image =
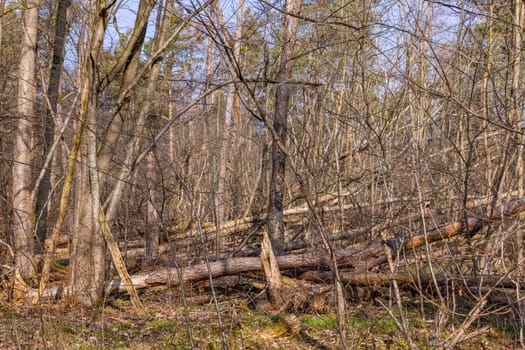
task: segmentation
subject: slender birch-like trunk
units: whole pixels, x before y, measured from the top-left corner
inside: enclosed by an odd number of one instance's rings
[[[286,82],[291,79],[293,60],[292,60],[298,28],[298,18],[292,15],[300,13],[302,3],[301,0],[287,0],[285,11],[286,11],[284,29],[279,67],[276,76],[277,85],[275,95],[275,105],[273,125],[278,140],[273,139],[272,148],[272,168],[270,184],[270,196],[268,214],[268,231],[274,252],[278,255],[282,255],[284,251],[283,201],[285,189],[285,180],[286,154],[284,148],[289,142],[289,129],[288,114],[291,86]]]
[[[53,51],[50,65],[49,80],[47,90],[48,108],[46,113],[44,127],[45,131],[44,136],[45,149],[46,153],[51,149],[55,139],[55,119],[57,116],[58,110],[59,92],[63,61],[64,61],[65,42],[67,31],[67,12],[71,2],[70,0],[59,0],[57,7],[54,38]],[[49,229],[49,209],[48,202],[52,187],[51,175],[52,171],[51,167],[44,170],[44,175],[40,185],[37,189],[36,208],[36,214],[41,217],[40,223],[37,229],[37,236],[39,245],[37,248],[41,248],[47,237],[47,233]],[[56,162],[51,163],[56,165]]]
[[[220,227],[226,219],[225,207],[227,203],[231,202],[226,191],[227,177],[227,171],[229,160],[229,156],[233,143],[233,138],[235,111],[235,101],[238,93],[235,83],[228,84],[224,116],[224,120],[221,131],[219,157],[219,169],[217,177],[217,192],[215,196],[215,207],[217,228],[216,241],[216,252],[218,257],[222,244],[220,234]],[[231,48],[227,50],[226,55],[229,61],[228,64],[232,78],[236,79],[239,67],[240,51],[240,43],[242,32],[244,5],[244,0],[239,0],[236,11],[236,28],[233,37],[228,33],[221,13],[219,1],[216,4],[216,9],[220,24],[227,38],[232,38],[227,44]]]
[[[34,225],[33,201],[31,197],[32,179],[32,161],[33,157],[32,142],[32,120],[34,116],[34,102],[36,98],[36,77],[35,73],[37,53],[37,35],[39,4],[39,0],[27,0],[24,5],[23,34],[19,67],[18,92],[17,107],[18,117],[14,148],[13,181],[13,229],[16,265],[22,277],[29,277],[35,274],[35,268],[31,259],[34,252],[34,241],[33,237]]]
[[[273,126],[276,135],[273,140],[272,149],[272,169],[270,183],[270,194],[268,214],[268,237],[264,236],[262,245],[261,258],[265,273],[270,299],[276,308],[282,300],[281,291],[281,276],[279,268],[276,264],[274,255],[283,255],[284,249],[283,201],[285,186],[285,180],[286,150],[281,148],[288,144],[288,111],[291,88],[287,83],[292,74],[292,60],[298,28],[298,18],[292,15],[300,13],[302,0],[286,0],[286,12],[284,24],[284,29],[279,68],[276,77],[278,83],[275,94],[275,108]],[[264,244],[266,239],[269,239],[269,244]]]

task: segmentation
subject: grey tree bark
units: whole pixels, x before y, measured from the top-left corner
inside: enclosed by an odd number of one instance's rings
[[[146,177],[148,190],[147,211],[147,230],[145,240],[145,249],[146,247],[145,262],[146,265],[152,265],[159,259],[159,232],[161,220],[159,213],[159,194],[157,189],[158,181],[155,154],[155,148],[153,148],[146,157]]]
[[[221,145],[219,152],[219,169],[217,177],[217,192],[215,196],[215,207],[217,227],[216,244],[217,258],[221,249],[220,227],[226,219],[225,207],[229,201],[226,190],[227,178],[227,171],[230,151],[233,143],[233,129],[235,108],[234,104],[238,93],[235,83],[232,82],[227,88],[227,94],[224,115],[224,122],[222,126]],[[230,73],[234,81],[239,67],[240,51],[240,43],[242,32],[244,5],[244,0],[239,0],[236,11],[236,28],[232,37],[228,31],[224,22],[221,11],[219,2],[216,2],[215,7],[221,27],[224,32],[227,39],[226,58],[229,62]]]
[[[85,123],[83,142],[80,149],[81,164],[78,178],[79,184],[79,199],[76,204],[75,215],[76,215],[72,248],[70,281],[73,298],[82,304],[93,305],[100,301],[103,291],[105,268],[105,247],[104,238],[99,228],[98,218],[100,207],[99,181],[96,160],[96,119],[97,97],[96,88],[98,59],[108,21],[108,11],[113,3],[107,3],[103,0],[91,2],[87,28],[87,47],[85,53],[81,57],[82,61],[80,77],[80,104],[79,119],[81,124]]]
[[[293,55],[298,28],[298,18],[292,15],[299,14],[302,4],[301,0],[287,0],[285,11],[286,12],[282,45],[280,56],[280,62],[275,80],[277,84],[275,95],[275,106],[273,124],[273,128],[275,131],[275,137],[272,144],[272,168],[270,184],[270,194],[268,214],[268,232],[275,254],[280,255],[284,253],[283,201],[285,189],[286,155],[284,147],[289,143],[289,131],[288,112],[291,87],[287,82],[291,78],[293,61]]]
[[[14,225],[13,229],[15,252],[15,263],[22,277],[29,277],[35,274],[35,268],[32,261],[34,246],[33,234],[34,228],[34,222],[33,201],[31,196],[32,178],[32,161],[33,157],[32,142],[32,120],[34,116],[34,102],[36,98],[36,77],[35,73],[37,53],[37,34],[39,6],[39,0],[27,0],[24,5],[24,21],[22,44],[20,56],[18,86],[17,110],[18,114],[17,128],[15,136],[13,173],[13,196],[12,200],[14,215],[13,219]]]
[[[55,140],[55,120],[58,110],[59,91],[64,57],[65,42],[67,31],[67,12],[71,2],[70,0],[59,0],[57,6],[53,49],[52,58],[50,64],[49,80],[47,90],[48,108],[46,112],[44,126],[45,132],[44,136],[45,152],[49,152]],[[49,208],[47,205],[52,188],[51,177],[52,168],[48,167],[44,171],[44,175],[40,185],[37,189],[36,208],[36,215],[41,217],[37,230],[38,245],[36,249],[41,249],[43,244],[47,238],[49,213]]]
[[[122,73],[118,96],[118,101],[123,101],[130,93],[129,88],[137,77],[140,55],[144,43],[149,17],[155,5],[155,1],[145,0],[140,0],[137,12],[138,14],[129,40],[119,58],[106,77],[101,81],[99,89],[103,89],[113,81]],[[125,118],[123,111],[127,106],[119,106],[123,109],[114,114],[105,132],[102,140],[98,149],[97,162],[100,172],[100,185],[104,186],[106,182],[106,175],[110,171],[115,148],[121,137],[121,131]]]
[[[292,60],[298,28],[298,18],[292,15],[300,13],[302,0],[286,0],[286,12],[284,25],[283,42],[281,50],[280,63],[276,77],[277,85],[275,96],[275,110],[273,123],[274,135],[272,147],[272,170],[270,184],[270,193],[267,226],[268,224],[268,234],[264,233],[261,246],[261,261],[264,268],[265,276],[268,286],[269,298],[275,308],[282,304],[281,287],[281,274],[274,255],[284,255],[284,243],[283,200],[285,188],[286,149],[282,149],[288,144],[288,113],[290,94],[290,87],[287,83],[292,74]]]

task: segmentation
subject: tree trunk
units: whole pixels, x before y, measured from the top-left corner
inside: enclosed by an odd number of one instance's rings
[[[159,254],[159,231],[160,227],[159,204],[158,198],[159,194],[157,190],[157,173],[155,155],[154,156],[155,148],[153,148],[148,154],[146,158],[146,176],[149,196],[147,202],[147,230],[145,238],[145,265],[153,265],[158,260]]]
[[[281,273],[275,257],[267,231],[263,229],[263,236],[261,246],[261,252],[260,257],[261,263],[267,282],[268,287],[267,288],[269,301],[274,306],[284,305],[284,300],[281,294],[282,283],[281,278]]]
[[[524,11],[524,4],[522,0],[514,0],[513,7],[514,5],[513,42],[511,59],[512,65],[512,79],[510,119],[518,132],[522,130],[523,118],[522,98],[523,94],[521,75],[521,60],[523,41],[522,39]],[[524,186],[524,179],[525,169],[523,140],[525,139],[523,135],[519,135],[519,144],[517,147],[518,154],[516,168],[517,166],[517,191],[519,197],[523,196],[525,191]],[[524,270],[523,265],[523,229],[517,229],[515,235],[515,257],[516,275],[521,276]],[[521,346],[525,348],[525,305],[520,289],[521,284],[518,282],[516,286],[516,299],[519,300],[518,305],[520,324],[520,328],[519,337]]]
[[[275,94],[275,107],[273,125],[276,135],[273,141],[272,148],[272,170],[270,184],[270,194],[268,216],[268,231],[272,246],[276,255],[282,255],[284,250],[283,202],[285,187],[285,178],[286,150],[282,148],[287,146],[289,138],[288,131],[288,112],[291,86],[286,82],[291,78],[294,48],[298,29],[298,18],[292,15],[300,13],[302,3],[301,0],[286,0],[286,10],[283,38],[283,45],[281,49],[279,70],[276,75],[277,86]]]
[[[57,7],[53,50],[47,91],[48,105],[45,118],[44,127],[44,149],[47,155],[55,140],[55,119],[57,116],[57,111],[60,82],[64,57],[65,42],[67,31],[67,12],[71,3],[70,0],[59,0]],[[51,178],[52,169],[46,168],[40,185],[37,189],[36,208],[36,214],[41,217],[37,230],[37,236],[39,245],[37,248],[41,249],[47,237],[47,233],[49,229],[49,209],[48,202],[52,187]]]
[[[285,243],[284,238],[283,203],[285,184],[285,173],[286,155],[284,147],[288,145],[288,113],[290,93],[290,86],[286,82],[291,78],[292,70],[292,59],[298,27],[298,19],[292,14],[299,14],[302,4],[301,0],[287,0],[283,38],[283,45],[281,49],[280,64],[276,77],[277,85],[275,96],[275,108],[273,124],[275,135],[272,145],[272,170],[270,182],[270,190],[268,216],[268,234],[271,244],[261,244],[261,260],[274,255],[283,255]],[[274,308],[277,307],[280,299],[280,291],[281,287],[279,282],[281,278],[278,266],[268,268],[264,270]],[[273,263],[270,258],[269,263]]]
[[[105,269],[105,246],[104,239],[100,230],[98,218],[100,207],[100,200],[98,170],[96,159],[96,112],[98,95],[96,90],[98,58],[103,41],[108,19],[108,5],[103,1],[94,1],[91,5],[87,28],[88,32],[87,48],[85,54],[81,59],[80,92],[80,106],[79,117],[80,123],[85,123],[84,138],[81,147],[81,166],[79,180],[79,199],[75,205],[75,225],[72,250],[72,257],[70,281],[73,298],[80,303],[88,305],[94,305],[102,298]]]
[[[225,209],[226,205],[231,202],[226,190],[228,164],[230,160],[229,156],[233,143],[233,128],[235,108],[235,98],[238,94],[235,83],[228,84],[224,116],[224,121],[221,134],[220,141],[221,146],[219,150],[219,169],[217,177],[217,190],[215,198],[217,230],[216,243],[216,254],[219,256],[222,244],[221,240],[220,229],[227,216]],[[216,2],[215,7],[220,24],[227,41],[227,46],[225,55],[229,61],[227,64],[230,69],[231,79],[236,80],[238,73],[240,54],[240,48],[242,33],[244,4],[244,0],[239,0],[236,12],[236,28],[233,37],[229,33],[223,19],[219,2]]]
[[[33,238],[34,224],[33,201],[31,196],[32,176],[32,120],[34,116],[34,102],[36,98],[36,78],[35,74],[37,47],[37,35],[39,4],[39,0],[28,0],[25,4],[22,46],[19,67],[18,94],[18,118],[14,149],[13,180],[13,207],[14,215],[13,219],[14,225],[13,229],[16,265],[22,277],[26,278],[35,274],[35,268],[31,259],[34,252],[34,242]]]

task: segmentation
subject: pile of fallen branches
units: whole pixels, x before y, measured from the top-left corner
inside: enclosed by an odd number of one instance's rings
[[[328,237],[331,242],[336,241],[372,230],[383,231],[375,240],[337,250],[335,254],[336,263],[341,270],[340,278],[345,283],[357,286],[376,286],[387,285],[395,280],[400,284],[434,288],[447,283],[454,283],[473,295],[493,291],[494,301],[511,301],[512,291],[523,284],[519,277],[511,275],[511,271],[502,271],[498,274],[474,273],[469,274],[458,271],[451,273],[414,272],[407,268],[394,273],[386,267],[387,252],[398,259],[403,256],[406,261],[416,258],[416,253],[420,247],[430,248],[433,244],[461,236],[473,239],[478,232],[486,232],[489,227],[515,220],[519,213],[525,211],[525,198],[516,198],[491,209],[481,208],[475,214],[463,215],[461,219],[448,224],[415,234],[400,237],[384,232],[389,226],[385,224],[334,233]],[[204,263],[175,267],[163,267],[150,271],[131,275],[131,281],[136,289],[140,289],[161,286],[174,286],[194,281],[204,280],[223,276],[263,272],[257,249],[248,249],[235,256]],[[294,276],[313,281],[327,281],[332,279],[330,255],[323,249],[315,248],[315,241],[295,240],[287,243],[287,254],[276,258],[282,273],[292,272]],[[221,229],[222,233],[229,234],[246,229],[245,225],[260,224],[265,218],[248,218],[225,223]],[[117,278],[107,282],[106,289],[107,294],[126,292],[126,284]],[[60,288],[49,288],[44,291],[43,298],[56,298],[68,291]],[[209,224],[197,232],[188,232],[185,234],[214,234],[214,228]],[[25,294],[34,295],[37,291],[26,287]],[[297,249],[307,249],[299,254]],[[433,249],[422,249],[428,253]]]

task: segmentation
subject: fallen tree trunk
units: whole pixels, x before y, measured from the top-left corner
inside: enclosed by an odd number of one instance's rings
[[[164,284],[171,285],[178,285],[187,282],[201,280],[209,278],[208,270],[206,264],[200,264],[183,268],[179,271],[175,268],[167,268],[163,270],[142,273],[132,276],[132,281],[136,289]],[[229,275],[252,272],[262,272],[262,265],[259,257],[240,257],[210,262],[210,268],[213,278]],[[323,252],[309,252],[309,253],[293,255],[287,255],[276,257],[280,270],[301,269],[328,269],[330,264],[330,257]],[[338,265],[352,267],[356,261],[353,257],[355,249],[336,252],[336,258]],[[120,279],[114,279],[107,284],[106,291],[108,293],[126,291]]]
[[[491,216],[487,216],[485,210],[480,211],[477,215],[468,216],[466,220],[457,221],[439,228],[434,229],[424,233],[402,240],[388,240],[384,242],[393,249],[411,249],[419,247],[425,244],[430,244],[434,242],[464,234],[474,234],[480,230],[483,226],[493,223],[498,223],[505,219],[516,215],[525,210],[525,197],[523,198],[518,198],[502,204],[495,208]]]
[[[385,225],[374,225],[367,227],[361,227],[354,229],[346,230],[332,233],[328,237],[328,241],[334,241],[353,238],[357,236],[362,235],[368,232],[374,232]],[[292,241],[286,243],[284,249],[288,252],[317,246],[322,243],[320,238],[316,238],[311,241],[301,239]],[[137,241],[132,244],[128,243],[128,248],[125,254],[126,258],[133,259],[137,259],[145,254],[144,243],[143,241]],[[220,254],[224,259],[232,256],[243,257],[258,256],[260,253],[260,248],[255,248],[246,250],[242,250],[242,247],[236,247],[237,251],[226,251]],[[170,247],[175,248],[185,248],[185,247],[194,245],[194,240],[185,240],[161,244],[159,247],[159,252],[161,255],[169,251]]]
[[[265,214],[260,216],[254,216],[231,220],[223,223],[221,226],[221,234],[226,235],[243,230],[247,229],[254,225],[263,223],[268,219]],[[287,209],[283,211],[283,219],[285,223],[296,223],[299,219],[312,211],[309,207],[303,205],[301,206]],[[318,209],[324,213],[335,213],[341,210],[345,211],[361,209],[371,205],[370,203],[354,204],[347,204],[340,206],[335,203],[328,205],[321,205]],[[182,234],[191,237],[199,233],[198,229],[195,228],[189,229],[190,225],[189,220],[182,223],[176,223],[165,227],[170,234],[178,235]],[[404,201],[416,201],[416,198],[395,198],[387,200],[378,201],[373,205],[386,205]],[[216,232],[216,224],[211,222],[206,222],[201,225],[202,233],[207,234]]]
[[[406,286],[419,292],[432,294],[435,290],[434,278],[439,288],[445,288],[449,291],[455,290],[455,294],[462,295],[468,299],[475,300],[481,296],[487,294],[489,302],[493,303],[509,305],[518,302],[518,296],[516,288],[519,284],[521,291],[525,290],[525,278],[518,278],[505,275],[451,275],[440,273],[433,276],[429,273],[422,273],[417,276],[416,274],[403,272],[392,275],[385,273],[373,273],[367,272],[361,273],[341,272],[340,277],[342,282],[352,287],[348,289],[350,298],[363,299],[370,299],[375,287],[387,286],[394,280],[401,286]],[[329,272],[308,271],[300,276],[300,279],[312,282],[316,282],[333,283],[333,274]],[[454,283],[455,287],[452,289],[451,284]]]
[[[198,231],[195,229],[189,229],[190,223],[188,220],[183,223],[175,224],[167,226],[167,230],[172,236],[170,239],[171,243],[165,244],[160,247],[164,252],[168,250],[170,244],[179,247],[190,246],[194,244],[193,240]],[[251,229],[264,224],[266,216],[253,216],[244,218],[232,220],[224,223],[221,227],[221,234],[225,236]],[[334,241],[354,237],[352,236],[378,230],[386,225],[386,223],[373,225],[368,227],[360,227],[353,229],[332,233],[329,237],[329,241]],[[451,237],[460,233],[461,223],[456,222],[439,229],[430,231],[427,240],[431,243],[436,240],[441,240],[440,235]],[[120,244],[122,249],[125,244],[127,248],[126,256],[135,259],[144,254],[143,240],[138,240]],[[297,221],[295,217],[307,214],[309,209],[302,206],[294,208],[285,210],[283,214],[285,223],[293,223]],[[290,251],[302,249],[314,246],[320,243],[320,238],[313,241],[296,240],[286,243],[285,251]],[[387,241],[387,243],[395,243],[398,249],[401,244],[405,244],[405,248],[410,248],[422,245],[425,242],[417,241],[426,238],[422,235],[411,238],[411,242],[399,242]],[[215,223],[208,222],[202,224],[202,231],[210,240],[216,231]],[[477,199],[471,199],[467,204],[467,208],[477,207],[481,205],[485,205],[489,203],[488,198],[479,198]],[[249,250],[234,252],[234,256],[254,256],[260,254],[260,249],[253,249]],[[323,209],[326,212],[334,211],[340,209],[338,206],[328,206]],[[65,248],[57,251],[61,256],[65,257],[69,250]],[[62,236],[61,241],[57,244],[67,244],[69,236]],[[356,209],[355,203],[351,205],[346,205],[342,210]],[[410,198],[393,199],[393,201],[410,200],[415,200]],[[470,218],[471,223],[482,217]],[[391,202],[382,201],[377,203],[378,205]],[[329,194],[323,199],[332,198]],[[475,226],[473,224],[469,231],[473,230]],[[356,206],[363,207],[364,203]],[[441,212],[437,208],[435,212]],[[503,206],[499,206],[499,211]]]
[[[465,233],[473,233],[480,229],[484,224],[489,224],[514,215],[525,210],[525,198],[519,198],[503,204],[496,208],[494,216],[488,217],[483,214],[468,217],[466,226],[460,220],[440,228],[429,231],[400,242],[399,246],[391,241],[375,242],[365,247],[342,250],[335,253],[338,266],[351,268],[355,271],[367,271],[386,262],[383,245],[386,244],[393,249],[413,249],[423,245],[427,242],[431,243]],[[181,283],[179,274],[182,278],[182,283],[209,278],[205,263],[184,268],[178,272],[174,267],[158,271],[143,273],[132,276],[132,282],[136,288],[145,288],[159,284],[177,285]],[[293,269],[328,269],[330,265],[330,257],[325,252],[311,252],[303,254],[285,255],[276,258],[281,271]],[[259,257],[240,257],[217,261],[210,263],[212,277],[217,277],[242,273],[263,271]],[[120,280],[116,279],[109,282],[106,289],[107,293],[126,291]]]
[[[358,272],[365,272],[386,262],[384,251],[385,244],[394,250],[401,249],[414,249],[420,246],[466,233],[473,234],[485,225],[497,222],[515,215],[525,210],[525,198],[517,198],[499,206],[493,211],[493,215],[489,217],[484,213],[468,217],[465,224],[460,221],[402,240],[389,240],[378,242],[374,242],[365,247],[340,250],[335,253],[336,262],[339,267],[346,267]],[[209,278],[208,270],[206,264],[201,264],[183,268],[179,271],[175,268],[168,268],[156,271],[138,274],[131,276],[131,282],[137,289],[160,285],[178,285],[185,282],[201,280]],[[287,255],[276,257],[280,270],[303,269],[310,270],[329,269],[331,261],[329,256],[325,252],[318,251],[301,254]],[[210,263],[212,277],[217,277],[242,273],[263,271],[259,257],[239,257],[216,261]],[[126,287],[119,278],[108,282],[106,286],[106,293],[122,292],[126,291]],[[362,278],[370,280],[372,275],[365,273]],[[377,274],[376,278],[385,279],[384,275]],[[43,296],[54,295],[51,290]],[[359,275],[352,273],[353,278]]]
[[[525,289],[525,278],[518,278],[506,275],[475,275],[469,274],[463,275],[457,274],[453,275],[441,273],[435,274],[433,279],[431,273],[421,273],[418,275],[415,273],[399,272],[394,275],[387,273],[376,273],[370,272],[356,273],[345,271],[341,271],[341,280],[346,284],[357,285],[365,287],[386,286],[393,280],[397,281],[400,285],[411,285],[417,288],[420,282],[422,289],[434,283],[434,279],[439,285],[443,285],[453,282],[460,286],[466,286],[470,288],[515,288],[518,283]],[[313,282],[331,282],[334,276],[329,272],[307,271],[299,277],[302,279]]]
[[[332,203],[331,201],[336,200],[335,194],[328,194],[321,197],[319,201],[315,206],[321,211],[325,213],[361,209],[373,205],[369,203],[346,204],[342,206],[337,205],[337,201]],[[260,215],[231,220],[226,222],[221,225],[221,233],[226,235],[247,228],[251,225],[264,223],[267,219],[266,215]],[[283,218],[285,222],[297,222],[296,217],[304,216],[310,212],[310,208],[304,204],[297,207],[287,209],[283,211]],[[187,236],[192,236],[199,232],[195,228],[188,230],[190,226],[190,221],[184,221],[184,223],[177,223],[167,226],[168,233],[177,234],[183,233]],[[376,206],[387,205],[400,202],[417,202],[418,198],[404,197],[378,201],[372,204]],[[484,197],[482,198],[470,198],[466,205],[466,208],[473,208],[489,204],[491,199]],[[212,222],[206,222],[201,225],[203,233],[212,233],[216,231],[216,224]],[[353,193],[345,192],[342,197],[351,195]],[[507,193],[501,195],[515,195],[514,191],[513,193]],[[444,210],[436,209],[436,213]]]

